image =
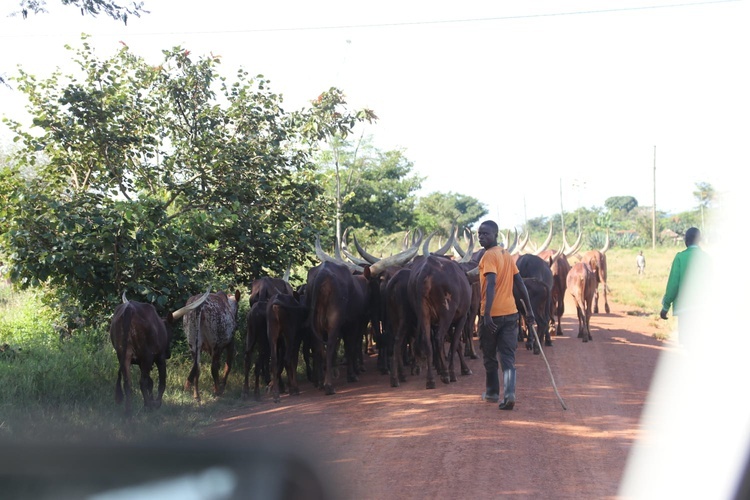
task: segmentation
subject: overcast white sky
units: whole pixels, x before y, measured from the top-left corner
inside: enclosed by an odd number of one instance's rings
[[[63,44],[79,44],[81,32],[90,33],[99,55],[106,57],[126,42],[135,53],[157,62],[163,50],[179,44],[195,54],[219,54],[228,77],[241,67],[271,79],[271,90],[284,95],[287,109],[299,109],[331,85],[343,88],[352,107],[371,107],[381,119],[365,130],[380,148],[404,147],[417,172],[426,177],[421,194],[437,191],[471,194],[486,204],[501,227],[521,224],[527,218],[559,213],[561,186],[565,210],[602,205],[609,196],[633,195],[642,206],[652,206],[655,162],[657,208],[674,213],[695,207],[695,182],[710,182],[719,193],[743,187],[727,180],[750,165],[750,75],[748,64],[750,3],[746,0],[685,3],[674,0],[546,1],[379,2],[365,8],[352,1],[198,2],[145,0],[151,14],[129,19],[128,27],[104,17],[92,19],[50,0],[50,14],[27,19],[0,17],[0,72],[12,77],[18,65],[42,77],[71,58]],[[0,91],[0,114],[18,114],[24,96],[4,87]],[[1,129],[0,142],[8,141],[8,132]],[[3,15],[14,6],[6,2]]]

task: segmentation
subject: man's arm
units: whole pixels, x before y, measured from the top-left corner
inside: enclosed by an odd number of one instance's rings
[[[681,260],[678,254],[673,261],[667,283],[665,294],[662,301],[662,310],[659,316],[663,319],[666,319],[667,312],[668,312],[679,292],[681,276]]]
[[[496,273],[486,273],[485,276],[486,288],[485,297],[484,314],[482,320],[483,324],[491,331],[494,331],[495,327],[491,317],[491,310],[494,299],[496,280]]]

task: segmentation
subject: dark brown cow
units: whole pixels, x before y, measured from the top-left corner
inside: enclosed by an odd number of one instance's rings
[[[214,384],[214,394],[221,395],[224,391],[235,353],[234,332],[237,328],[240,293],[237,289],[232,297],[223,292],[211,293],[199,307],[188,312],[183,318],[183,326],[188,342],[192,357],[192,367],[185,383],[185,390],[193,389],[193,396],[195,400],[200,401],[199,383],[200,373],[200,353],[205,350],[211,357],[211,372]],[[222,354],[226,351],[226,360],[222,377],[218,377]],[[187,305],[199,300],[199,296],[194,296],[188,299]]]
[[[522,278],[533,278],[538,280],[545,284],[548,292],[547,307],[547,313],[543,317],[547,319],[544,325],[537,316],[537,325],[539,329],[540,339],[544,338],[544,342],[547,347],[552,345],[550,332],[551,328],[550,324],[552,299],[552,290],[554,283],[553,275],[549,262],[536,255],[530,254],[524,254],[519,257],[516,263]],[[561,252],[558,252],[555,257],[559,256]],[[536,348],[533,352],[538,353]]]
[[[454,368],[454,353],[458,353],[463,375],[471,373],[459,348],[464,325],[467,320],[471,297],[471,288],[466,274],[457,263],[443,256],[427,255],[415,260],[411,267],[411,273],[408,283],[409,298],[417,316],[418,338],[415,344],[415,353],[421,365],[427,364],[427,389],[435,389],[434,365],[442,381],[446,383],[457,380]],[[449,354],[449,364],[447,368],[443,346],[446,338],[452,338]]]
[[[243,398],[247,398],[249,394],[249,374],[253,364],[253,353],[257,352],[255,360],[255,374],[254,396],[256,400],[260,399],[259,381],[262,376],[266,384],[271,382],[270,363],[272,350],[269,341],[267,325],[267,307],[270,300],[278,294],[293,295],[293,290],[290,284],[284,279],[268,277],[263,277],[254,280],[251,285],[250,302],[251,306],[247,313],[246,320],[246,331],[244,349],[244,373]]]
[[[547,284],[540,280],[535,278],[522,278],[527,290],[533,313],[537,323],[539,339],[540,340],[549,338],[549,309],[550,292]],[[533,351],[534,354],[540,354],[541,350],[537,342],[532,333],[528,332],[528,327],[525,323],[526,314],[522,298],[518,294],[514,294],[517,310],[522,313],[519,316],[522,323],[522,327],[526,332],[526,348]]]
[[[390,360],[390,386],[398,387],[400,382],[406,382],[406,377],[404,371],[404,360],[409,346],[413,346],[415,340],[417,336],[417,320],[415,312],[408,295],[408,282],[412,271],[408,268],[397,271],[387,283],[385,295],[386,308],[388,312],[386,319],[387,329],[391,343],[388,349]]]
[[[113,315],[110,326],[110,338],[117,355],[119,364],[117,380],[115,388],[115,401],[120,404],[125,399],[125,413],[129,415],[132,409],[131,400],[132,396],[131,365],[136,364],[140,369],[140,387],[144,401],[144,408],[160,408],[166,384],[166,361],[170,356],[169,349],[174,323],[190,310],[202,304],[200,300],[191,305],[169,313],[165,318],[160,318],[153,304],[127,300],[124,291],[122,297],[123,304],[118,305]],[[153,397],[153,381],[150,374],[154,362],[157,366],[159,379],[157,397]],[[202,297],[204,301],[208,293]]]
[[[281,368],[286,371],[290,395],[298,395],[299,391],[296,374],[301,344],[309,342],[310,333],[307,323],[308,309],[304,302],[304,296],[297,295],[277,294],[269,300],[266,310],[269,346],[276,346],[270,349],[271,356],[270,363],[270,388],[274,402],[280,401],[279,395],[281,388]],[[281,356],[281,367],[279,362]]]
[[[579,324],[579,332],[578,337],[583,339],[583,343],[593,339],[590,332],[590,319],[592,312],[592,303],[597,285],[596,275],[586,262],[577,262],[571,269],[567,277],[567,288],[575,301]]]
[[[607,271],[606,252],[610,245],[609,232],[607,232],[604,247],[600,250],[592,250],[588,251],[583,254],[582,261],[588,264],[596,276],[597,286],[594,294],[593,313],[598,315],[599,311],[598,305],[599,299],[599,284],[601,284],[604,298],[605,313],[610,314],[610,309],[607,297],[608,290],[607,281]]]
[[[344,341],[345,354],[347,362],[347,381],[357,381],[357,375],[361,370],[362,344],[367,328],[374,315],[376,296],[380,291],[379,275],[391,267],[399,267],[413,258],[419,250],[418,243],[403,252],[380,260],[371,266],[363,267],[328,256],[321,250],[319,238],[316,238],[316,254],[322,263],[308,271],[307,292],[309,299],[309,323],[313,334],[316,353],[314,359],[316,379],[323,380],[323,388],[327,395],[334,394],[333,375],[337,346],[340,340]],[[322,357],[325,349],[325,374],[322,373]]]

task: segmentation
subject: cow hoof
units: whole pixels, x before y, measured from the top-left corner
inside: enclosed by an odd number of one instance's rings
[[[434,389],[436,388],[436,384],[434,380],[430,381],[427,381],[426,385],[426,389]]]
[[[551,346],[553,345],[551,340],[547,339],[549,340],[545,340],[545,346]]]
[[[610,312],[610,307],[607,305],[605,305],[605,311],[608,315]]]
[[[467,368],[468,369],[462,369],[462,370],[461,374],[465,376],[471,375],[473,374],[472,370]]]
[[[399,375],[398,379],[400,383],[401,382],[406,382],[406,376],[404,375]]]
[[[358,381],[358,377],[355,375],[349,375],[351,376],[347,376],[347,382],[356,382]]]
[[[280,397],[278,396],[274,396],[273,399],[274,403],[280,403]]]
[[[326,395],[331,395],[335,394],[335,390],[333,386],[331,385],[324,385],[324,390]]]
[[[451,374],[449,377],[449,381],[452,382],[457,382],[457,378],[455,374]]]
[[[399,381],[398,379],[393,379],[393,377],[390,381],[390,385],[395,388],[400,386]]]
[[[527,350],[532,350],[532,344],[527,342],[525,345]]]
[[[451,381],[449,377],[445,375],[441,375],[440,377],[441,381],[445,384],[450,384]]]

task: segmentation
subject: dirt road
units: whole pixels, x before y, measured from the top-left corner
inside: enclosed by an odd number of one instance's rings
[[[563,321],[564,336],[553,338],[553,346],[545,349],[557,386],[568,409],[564,411],[553,390],[543,358],[520,346],[517,355],[517,404],[513,411],[499,411],[496,404],[483,403],[484,373],[481,360],[468,360],[474,375],[459,377],[458,382],[426,391],[424,376],[413,376],[398,388],[390,388],[388,377],[377,372],[374,359],[368,359],[367,372],[355,383],[347,383],[342,375],[337,382],[337,394],[328,397],[305,381],[298,397],[283,396],[278,405],[265,396],[261,402],[249,402],[243,412],[228,416],[206,434],[209,438],[220,436],[237,442],[287,447],[304,453],[318,470],[334,495],[341,498],[544,498],[616,498],[629,450],[639,432],[639,419],[659,354],[674,345],[654,339],[648,318],[630,314],[624,307],[611,302],[612,313],[592,317],[593,341],[585,344],[578,339],[574,308],[568,303]]]

